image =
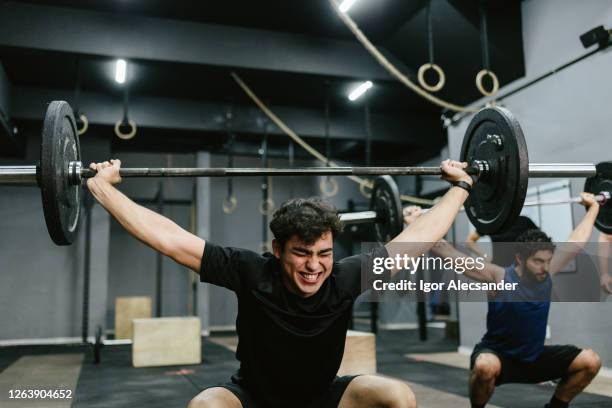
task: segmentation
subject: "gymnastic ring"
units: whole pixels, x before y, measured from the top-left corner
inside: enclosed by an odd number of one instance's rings
[[[223,212],[226,214],[230,214],[234,211],[237,206],[237,201],[236,197],[232,196],[224,198],[222,205]]]
[[[265,199],[267,200],[263,200],[260,202],[259,209],[258,207],[259,211],[262,215],[271,215],[274,211],[275,202],[270,198]]]
[[[485,69],[481,69],[483,70],[479,71],[476,77],[476,85],[479,91],[485,96],[494,96],[498,92],[499,88],[499,82],[497,77],[492,71]],[[489,91],[485,90],[482,82],[485,76],[489,76],[493,83],[493,88]]]
[[[128,140],[132,138],[136,135],[137,129],[136,123],[132,120],[128,120],[128,124],[130,125],[131,129],[131,131],[127,133],[122,133],[120,130],[120,126],[122,125],[122,121],[121,120],[116,122],[114,130],[117,137],[124,140]]]
[[[270,252],[271,248],[269,247],[267,242],[261,242],[259,245],[259,252],[261,253]]]
[[[329,177],[326,177],[321,180],[320,185],[320,190],[322,194],[326,197],[332,197],[336,195],[338,191],[338,183],[333,179]],[[327,187],[330,186],[330,188]]]
[[[370,187],[365,184],[367,183],[360,183],[359,190],[362,195],[366,198],[371,198],[371,194],[366,191],[365,188],[368,187],[368,188]]]
[[[444,72],[437,64],[429,63],[425,63],[418,68],[418,73],[417,77],[420,84],[423,88],[431,92],[436,92],[443,88],[445,84],[445,76]],[[426,82],[425,78],[425,74],[429,69],[433,69],[437,73],[438,77],[438,82],[434,85],[430,85]]]
[[[83,125],[81,129],[77,129],[77,134],[80,136],[84,134],[88,129],[88,127],[89,123],[87,118],[84,114],[80,114],[79,117],[79,118],[83,123]]]

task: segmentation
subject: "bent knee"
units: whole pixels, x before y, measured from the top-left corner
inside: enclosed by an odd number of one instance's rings
[[[395,408],[416,408],[416,398],[410,387],[404,382],[395,379],[371,375],[365,375],[355,378],[348,386],[346,398],[346,404],[341,404],[342,407],[349,406],[373,406]]]
[[[220,408],[224,407],[239,408],[243,408],[237,397],[233,393],[226,389],[221,387],[213,387],[202,392],[192,399],[188,405],[188,408]]]
[[[598,353],[591,349],[585,349],[578,355],[579,365],[580,369],[584,371],[593,376],[597,375],[602,365],[600,357]]]
[[[472,371],[476,378],[482,381],[489,381],[495,379],[500,375],[501,371],[501,363],[498,357],[490,353],[481,353],[477,358],[474,364]]]
[[[393,380],[389,379],[384,391],[387,397],[383,401],[383,406],[392,407],[412,408],[416,408],[416,398],[411,388],[404,382],[397,380]]]

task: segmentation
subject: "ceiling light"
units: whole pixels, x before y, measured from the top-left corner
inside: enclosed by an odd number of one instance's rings
[[[356,1],[357,0],[345,0],[340,4],[339,9],[341,12],[345,13],[353,6]]]
[[[373,84],[371,81],[366,81],[361,84],[352,90],[347,98],[351,101],[355,101],[356,100],[364,94],[368,89],[372,88]]]
[[[127,65],[126,61],[122,59],[118,59],[116,63],[116,68],[115,79],[119,84],[123,84],[125,82],[126,78],[126,73]]]

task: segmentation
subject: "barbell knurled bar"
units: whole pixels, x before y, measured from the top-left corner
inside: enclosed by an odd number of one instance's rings
[[[314,176],[349,175],[370,176],[385,175],[400,176],[411,175],[415,176],[422,175],[442,176],[443,172],[440,167],[303,167],[299,168],[120,168],[121,177],[129,178],[146,177],[229,177],[270,176]],[[543,163],[529,165],[529,177],[538,178],[555,177],[592,177],[597,174],[596,165],[588,163]],[[37,166],[0,166],[0,184],[37,185]],[[77,185],[85,178],[90,178],[96,176],[96,171],[89,168],[83,168],[82,163],[78,161],[69,162],[67,172],[70,184]],[[473,163],[465,169],[468,174],[483,177],[487,177],[488,163]]]

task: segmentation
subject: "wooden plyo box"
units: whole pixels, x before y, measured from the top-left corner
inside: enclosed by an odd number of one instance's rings
[[[134,367],[146,367],[176,365],[201,364],[201,323],[199,317],[167,317],[165,318],[133,319],[132,363]]]
[[[138,318],[152,318],[152,302],[150,297],[117,297],[115,303],[115,339],[132,339],[132,320]]]
[[[346,339],[344,355],[338,373],[339,376],[361,374],[374,374],[377,372],[376,357],[376,337],[373,333],[354,331],[348,330]]]

